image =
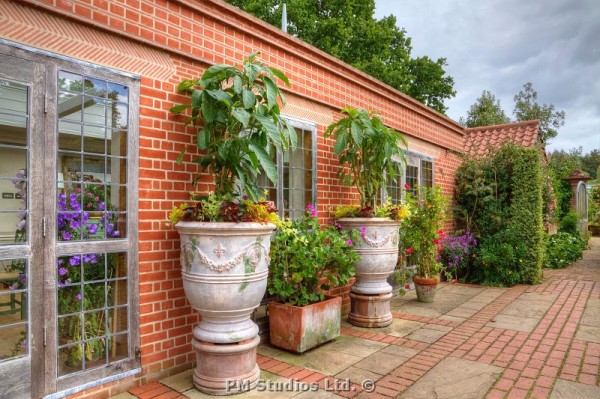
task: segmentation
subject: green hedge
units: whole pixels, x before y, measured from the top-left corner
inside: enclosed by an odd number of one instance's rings
[[[477,283],[493,285],[512,285],[520,283],[536,284],[541,280],[543,260],[545,249],[543,222],[544,209],[542,195],[544,186],[543,169],[539,148],[528,148],[507,144],[482,159],[466,159],[456,174],[456,204],[455,215],[458,225],[471,232],[477,237],[480,244],[476,251],[473,269],[467,279]]]

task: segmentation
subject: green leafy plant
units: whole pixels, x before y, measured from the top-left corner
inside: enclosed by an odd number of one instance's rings
[[[563,268],[568,266],[576,260],[581,258],[583,251],[587,246],[586,242],[578,233],[572,234],[565,232],[561,232],[547,237],[547,243],[545,261],[545,267],[550,268]]]
[[[341,166],[337,173],[339,179],[344,185],[356,187],[360,195],[360,215],[365,215],[375,213],[377,199],[380,194],[380,188],[385,186],[387,182],[395,177],[396,171],[395,164],[404,161],[404,155],[400,145],[406,147],[407,143],[403,136],[393,129],[386,127],[374,111],[358,110],[348,106],[340,111],[346,116],[337,122],[329,125],[324,134],[326,138],[332,136],[336,141],[334,147],[334,153],[338,158]]]
[[[295,131],[280,115],[280,105],[285,103],[283,94],[275,82],[276,77],[289,86],[289,80],[281,71],[265,66],[256,59],[259,53],[255,52],[245,59],[241,68],[228,65],[215,65],[207,69],[200,79],[182,81],[177,88],[190,96],[190,103],[176,105],[171,108],[171,113],[178,114],[187,110],[192,110],[185,124],[197,127],[196,145],[200,154],[193,159],[202,169],[212,175],[217,197],[224,198],[240,189],[252,200],[258,200],[261,192],[258,186],[258,175],[264,172],[273,183],[277,183],[277,169],[273,160],[274,150],[295,149],[297,140]],[[186,152],[187,146],[181,153],[177,161],[181,163]]]
[[[563,217],[559,224],[559,232],[563,232],[572,235],[580,235],[578,224],[580,218],[578,214],[574,211],[570,211],[567,215]]]
[[[428,278],[437,277],[442,270],[442,266],[438,259],[438,249],[440,245],[440,241],[444,234],[442,230],[445,222],[447,199],[443,194],[440,187],[436,186],[432,188],[422,187],[416,187],[416,195],[407,192],[406,201],[410,215],[403,221],[400,229],[401,233],[400,248],[402,253],[410,256],[409,262],[417,266],[416,276]]]
[[[471,231],[481,245],[474,252],[478,258],[484,257],[486,264],[481,261],[474,263],[473,273],[468,277],[475,282],[488,282],[495,285],[504,282],[508,285],[517,283],[534,284],[541,280],[543,259],[545,249],[544,232],[544,216],[555,209],[544,172],[539,149],[506,144],[499,148],[491,150],[488,156],[478,159],[466,159],[456,173],[455,214],[458,228],[464,231]],[[514,250],[515,244],[524,245],[525,252],[513,266],[509,267],[499,255],[501,246],[506,245]],[[496,266],[492,261],[493,254],[498,254]],[[507,241],[492,242],[490,237]],[[544,204],[544,191],[546,187],[548,191]]]
[[[474,260],[474,268],[472,276],[472,281],[483,285],[498,286],[512,286],[519,283],[523,280],[523,263],[525,262],[528,252],[526,244],[521,241],[513,231],[507,229],[490,236],[482,237],[480,241],[476,256]]]
[[[344,231],[333,225],[321,229],[318,223],[314,209],[309,205],[305,214],[302,218],[294,221],[284,221],[271,241],[268,289],[269,293],[276,295],[285,303],[301,306],[324,300],[324,292],[334,287],[345,285],[354,274],[354,264],[358,260],[358,256],[354,250],[354,244],[359,238],[359,233],[355,231]]]

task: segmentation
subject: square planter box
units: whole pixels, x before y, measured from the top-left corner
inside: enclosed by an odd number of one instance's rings
[[[340,335],[342,297],[327,297],[325,301],[301,307],[275,302],[269,303],[270,341],[272,345],[292,351],[301,353],[333,339]]]

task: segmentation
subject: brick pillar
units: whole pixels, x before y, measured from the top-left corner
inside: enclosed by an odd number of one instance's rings
[[[570,182],[573,195],[570,201],[570,209],[573,211],[577,211],[576,195],[577,187],[580,181],[586,182],[591,180],[591,176],[587,173],[579,169],[575,169],[569,176],[564,179]]]

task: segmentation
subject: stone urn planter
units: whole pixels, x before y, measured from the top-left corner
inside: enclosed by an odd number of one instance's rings
[[[251,318],[252,311],[258,307],[266,289],[268,271],[270,238],[275,225],[255,223],[189,222],[181,221],[175,225],[181,239],[181,259],[183,284],[187,300],[203,318],[193,331],[193,346],[197,355],[197,364],[193,378],[195,387],[203,392],[216,395],[229,395],[251,389],[256,385],[260,371],[256,363],[256,349],[259,343],[258,328]]]
[[[351,288],[351,309],[348,320],[351,324],[362,327],[385,327],[392,323],[392,315],[390,309],[390,300],[392,296],[392,287],[387,280],[389,275],[394,272],[398,258],[399,227],[400,222],[390,220],[386,218],[340,218],[339,222],[345,230],[365,228],[360,241],[355,244],[355,249],[360,257],[356,264],[356,282]]]
[[[434,302],[437,286],[439,282],[439,278],[426,278],[415,276],[413,276],[413,280],[415,287],[417,298],[419,302],[429,303]]]
[[[272,345],[295,352],[301,353],[334,339],[340,335],[342,297],[328,297],[323,301],[304,306],[295,306],[277,302],[269,302],[270,341]]]

